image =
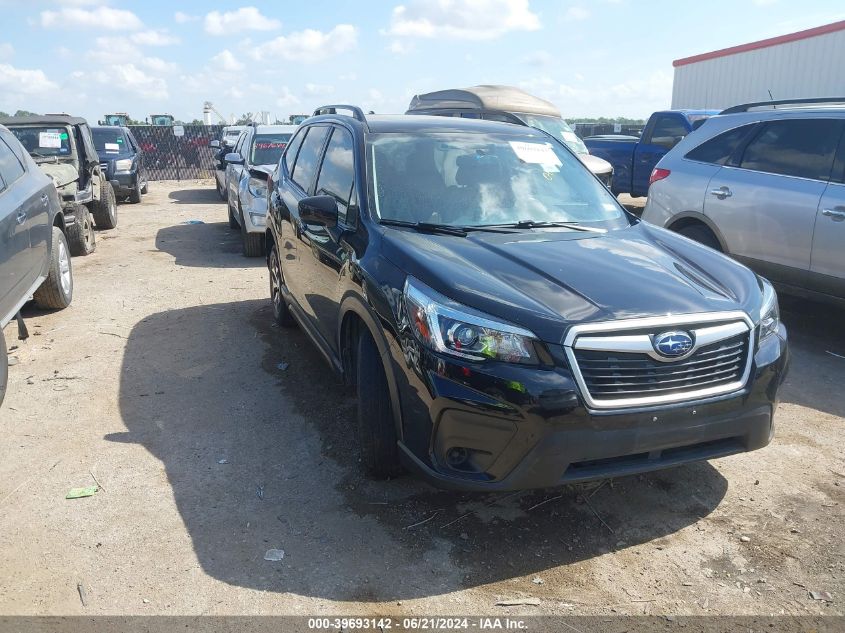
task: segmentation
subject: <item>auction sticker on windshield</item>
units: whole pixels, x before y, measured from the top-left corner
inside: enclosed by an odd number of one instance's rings
[[[510,141],[509,144],[518,158],[526,163],[542,165],[546,172],[557,171],[562,164],[550,145],[545,143],[532,143],[526,142]]]
[[[61,148],[61,133],[57,131],[55,132],[39,132],[39,147],[44,148]]]

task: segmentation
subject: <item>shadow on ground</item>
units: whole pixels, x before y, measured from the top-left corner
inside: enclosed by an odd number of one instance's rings
[[[791,364],[787,380],[781,392],[781,399],[785,402],[794,403],[841,417],[845,417],[845,397],[842,378],[845,373],[845,309],[833,305],[814,302],[780,294],[781,317],[788,329],[791,354]]]
[[[355,456],[353,428],[354,402],[301,331],[273,327],[270,306],[263,300],[192,307],[155,314],[138,323],[128,338],[121,375],[120,410],[128,431],[107,437],[113,441],[140,443],[163,463],[172,492],[204,572],[232,585],[339,600],[388,601],[443,594],[459,589],[536,573],[670,535],[711,512],[726,494],[727,481],[706,462],[640,477],[623,478],[600,488],[568,488],[512,494],[462,494],[435,490],[410,476],[383,483],[363,477]],[[262,560],[265,551],[272,548],[285,549],[285,558],[276,564]]]
[[[242,238],[239,230],[230,228],[226,222],[196,224],[178,224],[160,229],[156,235],[155,245],[158,250],[166,252],[173,256],[177,265],[194,267],[233,268],[265,267],[264,257],[246,257],[242,255]]]
[[[221,205],[226,203],[220,199],[215,187],[210,184],[208,188],[199,189],[199,188],[179,190],[174,190],[168,194],[168,198],[175,204],[200,204],[204,205],[213,204]]]

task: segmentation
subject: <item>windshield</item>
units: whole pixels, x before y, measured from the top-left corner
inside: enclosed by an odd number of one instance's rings
[[[129,147],[122,129],[92,129],[92,134],[95,148],[100,155],[129,153]]]
[[[253,141],[250,158],[250,163],[254,165],[274,165],[278,163],[279,159],[292,134],[282,133],[279,134],[267,134],[257,135]]]
[[[71,156],[71,147],[68,129],[61,127],[40,127],[29,126],[25,127],[10,128],[14,134],[32,157]]]
[[[630,223],[617,201],[572,154],[559,145],[533,136],[481,133],[421,133],[372,135],[369,160],[375,192],[374,206],[380,219],[468,226],[513,223],[522,221],[596,223],[602,228],[619,228]]]
[[[587,147],[572,129],[565,120],[552,116],[521,113],[513,113],[527,125],[545,132],[563,142],[573,151],[578,154],[585,154],[589,153]]]

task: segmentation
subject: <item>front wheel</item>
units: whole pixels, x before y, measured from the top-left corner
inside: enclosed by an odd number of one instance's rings
[[[140,179],[137,179],[134,188],[130,192],[129,198],[129,202],[133,204],[139,204],[142,200],[142,189]]]
[[[8,353],[2,328],[0,328],[0,405],[2,405],[6,392],[8,377]]]
[[[357,424],[360,455],[362,463],[368,472],[378,478],[385,478],[397,475],[402,471],[398,456],[397,442],[388,384],[382,360],[377,347],[369,331],[365,329],[359,337],[357,352],[357,365],[358,419]]]
[[[293,326],[295,322],[285,301],[283,293],[283,279],[277,247],[274,245],[271,249],[268,261],[268,265],[270,274],[270,291],[275,321],[280,325],[288,327]]]
[[[69,306],[72,300],[73,292],[73,281],[72,266],[67,242],[63,233],[58,227],[52,227],[52,249],[48,277],[34,293],[34,300],[41,309],[63,309]]]
[[[240,216],[241,222],[240,227],[241,229],[243,254],[247,257],[258,257],[264,255],[265,251],[265,233],[254,233],[248,232],[242,212]]]
[[[90,212],[86,206],[80,205],[77,209],[75,216],[75,222],[67,226],[67,241],[69,248],[71,254],[75,256],[85,256],[93,253],[96,247],[96,238],[94,230],[94,223]]]

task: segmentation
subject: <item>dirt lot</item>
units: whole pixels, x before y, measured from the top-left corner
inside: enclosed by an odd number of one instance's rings
[[[73,260],[76,285],[73,306],[60,314],[27,313],[30,330],[39,334],[19,344],[14,323],[5,332],[18,364],[10,368],[9,394],[0,413],[0,614],[507,614],[842,614],[845,601],[845,450],[845,314],[832,308],[782,301],[792,341],[793,365],[782,395],[774,444],[759,452],[588,486],[502,495],[460,494],[438,491],[410,477],[377,483],[362,477],[351,446],[353,405],[302,332],[272,328],[264,261],[245,259],[211,183],[153,183],[142,205],[121,205],[119,229],[99,235],[97,253]],[[92,498],[64,500],[68,489],[93,484],[95,476],[103,488]],[[496,608],[498,599],[538,597],[538,607]],[[266,549],[284,549],[281,562],[264,561]],[[808,590],[829,592],[832,601],[810,599]]]

